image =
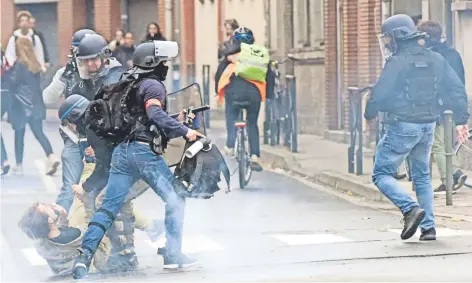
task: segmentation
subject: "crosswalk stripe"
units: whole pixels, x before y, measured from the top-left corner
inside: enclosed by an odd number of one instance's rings
[[[23,251],[22,252],[31,264],[31,265],[36,266],[40,266],[47,265],[47,263],[37,252],[35,248],[25,248],[21,250]]]
[[[436,228],[436,231],[437,237],[451,237],[464,236],[468,236],[472,235],[472,231],[464,230],[460,230],[445,228]],[[388,231],[399,234],[401,234],[402,230],[403,229],[390,229],[386,231]],[[418,229],[415,235],[418,237],[421,235],[421,231]]]
[[[282,234],[278,235],[272,235],[272,237],[289,245],[294,246],[305,245],[326,244],[335,243],[352,242],[353,240],[343,237],[331,234]]]

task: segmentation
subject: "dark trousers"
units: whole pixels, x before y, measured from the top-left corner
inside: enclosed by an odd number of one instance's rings
[[[258,120],[261,104],[261,97],[259,93],[250,91],[252,92],[229,92],[225,93],[225,104],[227,135],[226,147],[234,149],[236,137],[236,132],[235,123],[240,117],[240,111],[242,108],[247,110],[248,135],[250,150],[250,154],[260,157],[260,148]]]
[[[33,134],[42,147],[46,155],[48,156],[53,153],[51,145],[43,130],[42,119],[29,119],[28,123]],[[15,155],[17,164],[22,164],[24,151],[24,140],[26,127],[21,127],[23,128],[15,129]]]

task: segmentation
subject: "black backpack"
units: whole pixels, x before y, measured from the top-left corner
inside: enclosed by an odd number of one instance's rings
[[[136,123],[137,115],[131,115],[130,106],[130,97],[136,97],[137,92],[140,80],[135,79],[132,75],[116,83],[102,86],[97,92],[94,99],[90,104],[85,114],[85,123],[90,130],[94,132],[97,136],[101,137],[113,143],[118,143],[126,139],[132,131]]]
[[[220,151],[213,143],[211,149],[207,151],[201,150],[192,158],[188,158],[184,155],[180,164],[178,164],[174,172],[176,178],[174,179],[176,192],[181,196],[189,198],[206,199],[212,198],[216,192],[220,190],[219,183],[224,182],[226,186],[226,192],[230,192],[230,174],[229,169]],[[187,143],[185,150],[193,144],[188,142]]]

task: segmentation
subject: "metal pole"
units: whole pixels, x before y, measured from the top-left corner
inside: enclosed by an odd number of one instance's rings
[[[357,124],[359,138],[359,142],[358,149],[356,153],[357,169],[357,175],[362,175],[363,173],[363,117],[362,112],[363,100],[363,96],[362,94],[358,94],[359,98],[358,99],[356,124]]]
[[[453,204],[452,197],[453,176],[452,169],[452,159],[453,151],[452,153],[453,133],[453,125],[452,118],[453,112],[447,109],[444,113],[444,135],[446,158],[446,205],[449,206]]]

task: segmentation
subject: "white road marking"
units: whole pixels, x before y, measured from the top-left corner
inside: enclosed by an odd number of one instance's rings
[[[31,265],[36,266],[42,266],[47,265],[47,263],[45,259],[40,256],[37,252],[35,248],[25,248],[21,250],[22,252],[31,264]]]
[[[42,180],[45,187],[45,190],[49,193],[57,193],[58,191],[55,183],[52,177],[45,174],[46,172],[46,167],[43,161],[39,160],[36,160],[35,163],[36,167],[38,168],[39,174]]]
[[[334,243],[353,242],[350,239],[335,235],[331,234],[282,234],[278,235],[271,235],[275,238],[280,241],[284,242],[289,245],[294,246],[304,245],[327,244]]]
[[[468,230],[458,230],[446,228],[436,228],[436,233],[438,238],[441,237],[449,237],[466,236],[470,236],[472,235],[472,231]],[[402,230],[403,229],[390,229],[387,231],[393,232],[399,234],[401,234]],[[418,229],[415,235],[415,236],[420,237],[421,233],[420,229]]]
[[[186,236],[184,234],[183,239],[182,248],[182,252],[188,254],[193,254],[203,252],[216,251],[220,251],[225,249],[210,238],[204,235]],[[162,235],[157,241],[153,242],[147,238],[147,235],[143,232],[134,230],[136,231],[135,238],[135,244],[137,249],[139,244],[138,239],[138,234],[143,234],[143,236],[139,238],[145,239],[144,242],[149,246],[156,250],[160,247],[165,247],[166,237]]]

